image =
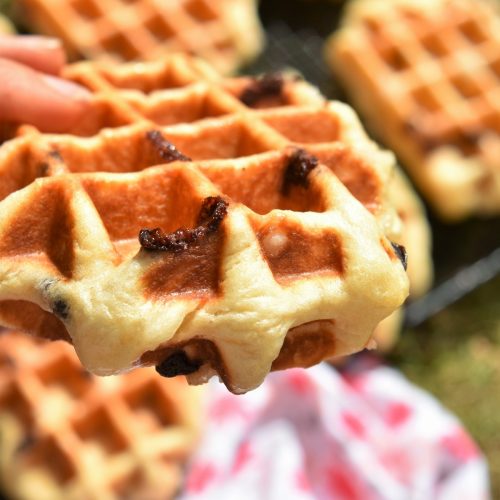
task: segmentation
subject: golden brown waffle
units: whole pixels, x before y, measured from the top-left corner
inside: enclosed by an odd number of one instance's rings
[[[393,179],[389,181],[388,194],[389,199],[395,208],[402,223],[400,235],[394,237],[394,241],[404,246],[409,256],[407,273],[410,281],[410,299],[419,298],[431,288],[433,277],[433,269],[431,249],[431,230],[426,216],[425,209],[410,183],[399,168],[395,168]],[[382,321],[375,330],[374,337],[379,351],[388,352],[396,343],[403,319],[402,310],[398,310]]]
[[[390,175],[394,158],[369,141],[351,110],[343,104],[326,102],[305,82],[281,78],[220,80],[190,59],[175,57],[161,63],[123,66],[115,71],[85,62],[68,69],[67,75],[95,90],[95,105],[73,133],[96,134],[89,137],[41,134],[25,127],[24,135],[0,147],[0,198],[7,196],[0,205],[0,318],[3,323],[48,337],[71,338],[86,369],[99,374],[114,373],[136,364],[156,364],[164,375],[187,374],[189,382],[201,383],[216,372],[233,392],[243,392],[259,385],[269,370],[313,364],[325,358],[362,350],[376,324],[404,301],[408,285],[397,247],[392,246],[379,225],[390,227],[385,204],[385,179]]]
[[[0,13],[0,35],[3,34],[11,34],[15,33],[15,31],[14,27],[10,21],[10,20]]]
[[[331,37],[326,49],[327,58],[361,112],[365,115],[373,131],[398,154],[419,187],[441,216],[456,220],[472,214],[491,214],[500,213],[500,19],[497,6],[486,0],[358,0],[351,3],[341,29]]]
[[[151,369],[141,369],[122,376],[105,378],[93,376],[83,369],[71,347],[66,342],[38,342],[17,332],[3,332],[0,336],[0,484],[3,492],[18,500],[51,500],[90,499],[109,500],[126,498],[155,500],[172,498],[182,483],[182,467],[196,443],[201,421],[201,394],[199,389],[190,387],[180,378],[168,380],[160,377]]]
[[[72,58],[83,57],[90,59],[125,61],[136,60],[151,60],[175,52],[185,52],[199,55],[207,60],[222,73],[232,73],[239,67],[257,56],[263,46],[263,36],[257,14],[256,0],[133,0],[17,0],[19,18],[33,30],[40,33],[61,38]]]

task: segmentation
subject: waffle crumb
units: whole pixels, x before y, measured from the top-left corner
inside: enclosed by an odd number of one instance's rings
[[[227,213],[227,202],[220,197],[206,197],[203,202],[198,219],[198,226],[192,229],[184,228],[180,228],[173,232],[168,234],[163,234],[160,228],[150,229],[142,229],[139,233],[139,240],[142,247],[148,250],[154,250],[178,252],[186,250],[189,246],[193,244],[210,233],[216,231]]]

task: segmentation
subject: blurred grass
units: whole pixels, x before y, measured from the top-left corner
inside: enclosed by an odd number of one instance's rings
[[[0,0],[0,13],[5,14],[9,14],[10,12],[12,1],[13,0]]]
[[[462,420],[485,454],[488,460],[493,491],[493,498],[500,498],[500,399],[498,395],[500,386],[500,275],[496,279],[478,289],[473,293],[434,317],[419,328],[404,331],[400,342],[391,358],[392,363],[401,369],[410,380],[434,394],[442,403]]]

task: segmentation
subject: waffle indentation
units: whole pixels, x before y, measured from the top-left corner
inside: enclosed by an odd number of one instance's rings
[[[111,455],[123,451],[127,448],[128,444],[124,436],[121,435],[111,417],[105,409],[100,408],[85,415],[85,418],[82,418],[74,423],[74,430],[81,439],[87,442],[91,442]]]
[[[152,381],[146,385],[136,388],[133,392],[129,392],[125,397],[128,404],[133,413],[134,417],[141,428],[141,432],[151,432],[168,426],[177,424],[175,413],[172,401],[161,387],[161,383]]]
[[[65,392],[70,395],[76,400],[82,397],[89,389],[92,383],[91,378],[92,376],[81,367],[79,367],[71,356],[64,354],[54,359],[49,363],[44,365],[36,371],[41,382],[47,387],[54,387]]]
[[[29,448],[24,455],[23,460],[33,467],[38,467],[47,470],[56,481],[63,485],[75,477],[77,470],[67,450],[63,449],[56,438],[50,436],[37,441],[34,446]]]
[[[72,210],[68,207],[65,190],[60,186],[51,186],[40,191],[35,199],[30,200],[29,207],[22,205],[19,209],[9,228],[5,233],[0,244],[0,256],[12,256],[29,255],[45,257],[53,264],[60,274],[66,277],[71,277],[73,270],[74,259],[73,236],[74,223]]]
[[[286,283],[292,280],[303,278],[310,274],[330,273],[334,275],[342,276],[344,272],[344,257],[341,239],[335,232],[325,231],[318,235],[310,234],[306,235],[302,227],[291,222],[281,223],[277,227],[272,224],[258,230],[257,236],[264,256],[276,280],[280,283]],[[302,255],[307,255],[307,259],[301,258]]]

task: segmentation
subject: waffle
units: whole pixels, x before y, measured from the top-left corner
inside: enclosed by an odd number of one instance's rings
[[[500,171],[499,167],[500,141],[500,19],[496,5],[486,0],[356,0],[350,5],[340,30],[331,36],[326,47],[327,59],[371,127],[399,156],[415,182],[440,216],[451,221],[474,215],[500,214]]]
[[[201,393],[199,389],[189,387],[183,379],[162,379],[151,369],[142,369],[117,377],[105,378],[93,376],[83,369],[69,344],[62,342],[41,342],[16,332],[5,332],[0,335],[0,482],[3,492],[18,500],[121,499],[171,499],[182,483],[182,467],[196,443],[200,424]]]
[[[20,136],[0,147],[0,240],[0,321],[44,337],[71,339],[86,369],[97,374],[112,374],[136,365],[155,364],[163,376],[186,375],[191,383],[202,383],[216,372],[232,392],[242,393],[259,385],[269,370],[311,365],[334,355],[345,355],[363,348],[377,323],[404,302],[408,286],[400,248],[389,241],[381,228],[390,229],[384,184],[395,159],[369,141],[352,111],[345,104],[325,102],[313,88],[293,78],[219,79],[196,60],[179,56],[157,63],[125,65],[116,69],[86,62],[68,68],[66,75],[94,91],[95,104],[71,135],[49,135],[21,126]]]
[[[394,172],[394,177],[389,181],[388,195],[398,214],[402,223],[401,233],[393,239],[405,247],[409,255],[407,272],[410,283],[410,300],[420,297],[430,289],[433,279],[433,269],[431,249],[431,230],[425,213],[425,209],[410,183],[398,167]],[[377,326],[374,335],[378,350],[384,352],[390,351],[396,342],[400,331],[403,319],[402,310],[398,310],[385,319]]]
[[[11,34],[15,33],[15,31],[14,27],[8,18],[4,16],[4,15],[0,13],[0,35],[3,34]]]
[[[60,38],[64,43],[69,55],[73,60],[82,57],[94,60],[114,60],[120,62],[134,60],[152,60],[174,52],[185,52],[195,54],[207,60],[222,73],[231,73],[258,55],[263,46],[263,35],[258,18],[255,0],[170,0],[161,2],[153,0],[18,0],[16,4],[20,21],[35,32]]]

